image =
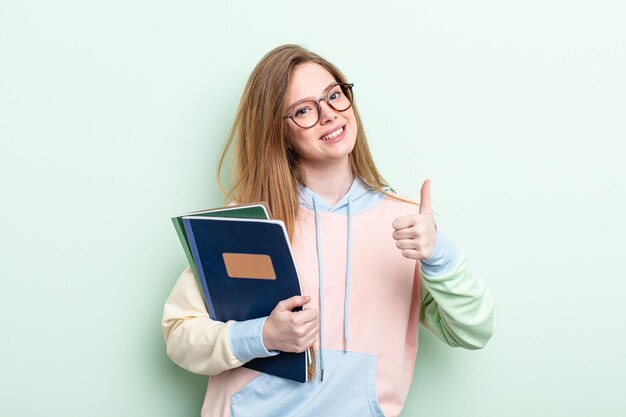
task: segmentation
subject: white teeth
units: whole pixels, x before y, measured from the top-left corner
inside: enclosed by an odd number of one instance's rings
[[[343,127],[342,127],[337,130],[333,132],[322,137],[321,140],[325,140],[324,141],[338,137],[343,131]]]

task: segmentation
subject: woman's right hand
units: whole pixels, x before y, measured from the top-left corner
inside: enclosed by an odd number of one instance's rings
[[[292,309],[306,305],[310,300],[310,296],[295,296],[288,299],[280,301],[268,317],[264,324],[263,331],[263,341],[267,350],[273,350],[300,353],[305,351],[315,343],[319,328],[318,312],[314,309],[305,309],[293,312]]]

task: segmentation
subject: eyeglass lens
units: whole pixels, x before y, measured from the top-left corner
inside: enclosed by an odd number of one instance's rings
[[[308,100],[300,103],[292,109],[292,117],[295,123],[301,127],[306,128],[312,127],[318,122],[320,115],[320,108],[319,101]],[[351,91],[346,85],[336,85],[329,90],[326,102],[334,109],[338,111],[346,111],[351,105]]]

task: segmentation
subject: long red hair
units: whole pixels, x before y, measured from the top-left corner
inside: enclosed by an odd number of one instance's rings
[[[274,218],[283,220],[292,241],[299,204],[297,184],[306,185],[305,177],[296,155],[289,148],[286,122],[283,118],[287,107],[286,94],[296,66],[305,63],[316,63],[325,68],[337,82],[346,83],[347,79],[339,69],[328,61],[298,45],[287,44],[276,48],[267,53],[255,67],[244,89],[233,125],[218,163],[218,183],[228,202],[247,203],[261,201],[267,201]],[[353,107],[358,126],[355,146],[349,157],[353,173],[368,188],[382,190],[386,187],[386,183],[376,168],[368,146],[362,123],[355,102]],[[222,171],[229,151],[233,145],[230,190],[226,191],[222,181]]]

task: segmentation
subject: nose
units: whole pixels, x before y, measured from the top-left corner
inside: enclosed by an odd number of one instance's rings
[[[337,117],[336,111],[324,100],[320,100],[319,104],[320,114],[320,124],[323,125],[336,119]]]

